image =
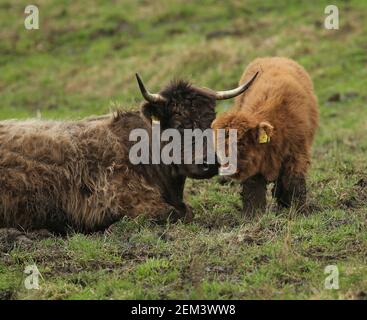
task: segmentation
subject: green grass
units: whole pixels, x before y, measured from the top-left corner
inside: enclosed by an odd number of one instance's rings
[[[0,5],[0,119],[35,117],[67,119],[108,112],[115,102],[127,109],[138,109],[141,99],[134,77],[134,72],[139,71],[153,92],[175,77],[188,79],[196,84],[220,90],[235,86],[245,66],[257,56],[288,56],[300,62],[310,72],[320,104],[321,120],[313,152],[313,165],[308,178],[309,200],[314,207],[314,213],[308,216],[296,215],[289,211],[275,212],[271,208],[250,222],[241,216],[241,204],[238,184],[220,185],[216,178],[209,181],[188,181],[186,197],[196,213],[193,223],[157,225],[145,219],[121,220],[111,233],[89,235],[71,234],[66,238],[54,237],[39,240],[4,243],[0,248],[0,298],[27,299],[242,299],[350,299],[367,297],[367,191],[362,182],[367,180],[367,55],[367,22],[364,15],[367,9],[366,1],[336,1],[340,14],[340,30],[327,30],[323,28],[324,10],[329,1],[207,1],[123,1],[113,5],[105,1],[38,1],[33,2],[40,8],[40,30],[26,31],[23,25],[24,1],[3,1]],[[42,275],[39,290],[27,290],[24,286],[24,267],[35,263]],[[340,290],[324,289],[324,267],[336,264],[340,275]],[[341,95],[340,101],[330,102],[329,97],[337,93]],[[221,102],[217,110],[229,107],[232,102]]]

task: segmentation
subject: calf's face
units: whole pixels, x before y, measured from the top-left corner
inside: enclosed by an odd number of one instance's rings
[[[212,128],[215,130],[224,128],[227,133],[230,129],[237,131],[237,171],[231,177],[243,181],[258,173],[264,159],[264,154],[269,151],[266,147],[271,141],[274,131],[273,125],[266,121],[259,121],[248,114],[244,114],[240,112],[228,112],[221,115],[212,123]],[[227,135],[224,142],[225,146],[226,147],[222,148],[225,152],[224,156],[228,155],[229,146]],[[220,153],[217,157],[221,158]]]
[[[205,134],[205,130],[209,129],[216,115],[215,110],[216,100],[228,99],[237,96],[246,90],[255,78],[257,73],[249,82],[233,90],[216,92],[210,89],[196,87],[184,81],[179,81],[173,82],[157,94],[150,93],[145,87],[139,76],[137,75],[138,83],[143,96],[146,101],[142,107],[142,113],[144,117],[151,121],[159,121],[160,125],[162,131],[168,129],[175,129],[180,133],[181,143],[181,164],[176,164],[179,174],[198,179],[210,178],[218,173],[219,166],[216,157],[214,149],[213,136],[209,130]],[[196,134],[201,135],[201,139],[197,139]],[[186,147],[191,144],[191,148]]]

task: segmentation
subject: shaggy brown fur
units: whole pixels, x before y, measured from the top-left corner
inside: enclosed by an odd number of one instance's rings
[[[306,190],[305,178],[311,159],[311,146],[318,123],[318,111],[317,100],[313,92],[313,84],[305,69],[295,62],[286,58],[276,57],[272,58],[259,58],[252,62],[245,71],[240,81],[242,84],[255,73],[261,71],[253,85],[243,94],[236,98],[235,106],[229,111],[219,116],[211,126],[215,129],[221,128],[228,129],[238,129],[238,172],[232,177],[241,180],[243,188],[242,194],[245,214],[253,214],[256,210],[264,209],[266,203],[265,192],[267,182],[276,182],[273,193],[280,205],[288,207],[293,199],[298,206],[305,204]],[[259,141],[267,137],[271,141]]]
[[[89,121],[64,122],[34,121],[3,121],[0,125],[0,225],[8,227],[20,227],[24,229],[34,229],[47,228],[61,233],[69,226],[82,231],[90,231],[102,229],[125,215],[133,217],[147,210],[152,216],[159,215],[163,202],[159,189],[148,184],[146,178],[131,168],[128,157],[128,135],[119,136],[118,127],[125,128],[132,127],[141,118],[136,114],[119,114],[114,118]],[[153,210],[144,206],[147,202],[152,206]]]
[[[33,120],[23,121],[8,120],[0,122],[0,227],[11,227],[26,230],[44,228],[64,234],[69,228],[84,232],[89,232],[104,229],[124,216],[135,217],[142,214],[157,220],[164,220],[169,217],[173,220],[185,217],[189,219],[193,216],[190,209],[183,201],[183,193],[186,176],[197,178],[209,178],[217,173],[218,165],[132,165],[129,160],[129,149],[135,142],[128,141],[131,129],[140,128],[146,129],[151,135],[150,113],[161,118],[163,128],[208,128],[215,117],[215,99],[203,91],[192,88],[187,83],[177,82],[168,87],[161,93],[170,99],[165,106],[144,104],[142,116],[135,112],[121,113],[83,120],[66,122]]]

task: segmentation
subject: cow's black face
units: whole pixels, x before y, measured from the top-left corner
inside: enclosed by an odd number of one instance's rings
[[[182,81],[173,82],[158,94],[152,94],[147,90],[138,74],[136,75],[141,92],[144,98],[147,102],[142,106],[142,114],[151,121],[155,119],[160,122],[161,130],[172,129],[177,129],[181,134],[181,164],[177,164],[180,174],[194,178],[209,178],[218,173],[218,163],[214,151],[210,152],[210,150],[214,149],[213,136],[210,131],[205,140],[203,148],[196,138],[189,141],[185,140],[184,132],[188,130],[194,130],[201,131],[210,130],[211,124],[215,118],[215,106],[216,100],[221,100],[233,98],[241,94],[248,89],[258,74],[257,72],[247,83],[241,85],[237,88],[230,90],[216,92],[210,89],[200,88],[193,86],[186,82]],[[187,144],[192,145],[192,151],[187,151]],[[186,161],[189,154],[195,161]],[[199,148],[195,148],[198,144]]]
[[[164,97],[164,101],[150,102],[145,103],[142,108],[142,113],[147,119],[160,121],[161,131],[168,129],[175,129],[180,133],[181,141],[181,164],[176,164],[180,174],[193,178],[198,179],[210,178],[218,173],[218,163],[216,160],[210,127],[216,116],[215,109],[216,102],[215,97],[211,91],[194,87],[183,81],[173,83],[160,92],[160,96]],[[188,156],[188,152],[187,145],[191,145],[191,156]],[[202,133],[203,144],[198,137]],[[194,134],[191,138],[190,131]],[[188,161],[192,158],[192,162]]]

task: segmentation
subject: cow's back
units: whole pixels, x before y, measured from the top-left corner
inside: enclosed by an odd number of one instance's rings
[[[0,122],[0,222],[1,226],[29,228],[48,228],[54,230],[64,230],[67,225],[83,228],[89,224],[96,226],[103,225],[108,219],[114,219],[114,205],[118,211],[118,203],[112,203],[108,180],[118,165],[120,171],[128,156],[117,136],[109,129],[110,119],[102,118],[94,121],[73,121],[65,122],[30,120],[26,121],[16,121],[12,120]],[[105,210],[108,204],[110,209]]]

